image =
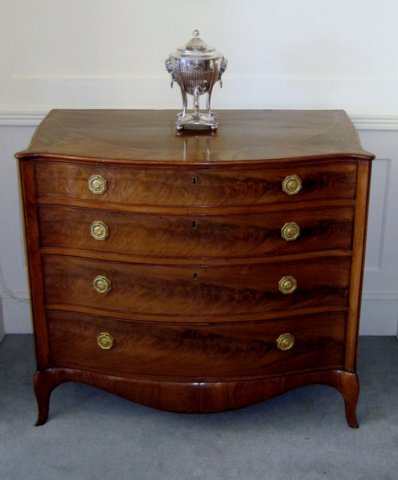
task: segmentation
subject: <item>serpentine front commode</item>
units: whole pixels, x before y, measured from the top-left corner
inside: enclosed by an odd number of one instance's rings
[[[359,393],[359,382],[355,365],[365,241],[366,220],[372,155],[362,149],[352,122],[343,111],[224,110],[219,113],[223,128],[216,134],[173,134],[175,115],[169,110],[53,110],[40,125],[28,149],[19,154],[37,362],[34,384],[39,408],[38,426],[47,421],[51,391],[65,381],[83,382],[143,404],[165,410],[189,413],[219,412],[251,405],[298,387],[320,383],[334,387],[343,395],[348,425],[358,427],[355,411]]]
[[[166,60],[166,67],[172,78],[171,87],[174,81],[180,86],[183,104],[183,109],[177,116],[176,126],[177,130],[181,130],[185,128],[204,129],[216,130],[218,126],[215,113],[211,111],[211,100],[212,90],[216,82],[219,81],[222,87],[221,77],[227,66],[227,61],[222,54],[218,52],[213,48],[208,46],[203,40],[199,38],[199,30],[194,30],[193,37],[185,46],[178,49]],[[206,93],[206,110],[200,113],[199,97]],[[187,113],[188,106],[187,94],[193,95],[193,112]]]

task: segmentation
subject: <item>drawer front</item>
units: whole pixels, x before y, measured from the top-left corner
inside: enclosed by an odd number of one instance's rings
[[[53,197],[115,203],[127,205],[199,206],[251,205],[285,201],[322,199],[329,198],[355,198],[356,165],[348,163],[344,164],[321,164],[302,167],[250,169],[241,170],[223,169],[206,169],[188,170],[180,168],[176,169],[137,169],[121,167],[90,166],[55,162],[41,162],[36,163],[37,192],[39,197]]]
[[[144,256],[186,257],[252,257],[276,254],[291,254],[332,249],[351,249],[353,210],[349,208],[323,209],[300,211],[287,211],[249,215],[209,216],[178,216],[133,214],[72,207],[50,206],[40,206],[39,213],[41,228],[41,241],[43,246],[85,249],[87,250]]]
[[[248,313],[257,314],[276,310],[333,305],[347,306],[350,263],[350,258],[316,258],[304,261],[269,263],[265,264],[205,267],[197,266],[170,266],[146,264],[132,264],[54,255],[43,256],[45,287],[45,300],[48,305],[69,305],[75,308],[79,306],[129,314],[147,314],[158,315],[162,317],[184,315],[192,316],[235,315]]]
[[[195,380],[204,380],[211,377],[224,379],[240,377],[252,377],[326,368],[340,368],[343,363],[343,349],[345,325],[344,313],[322,314],[263,322],[205,325],[192,324],[188,327],[183,325],[139,323],[60,312],[48,312],[52,366],[85,369],[121,376],[140,375],[179,377]],[[289,338],[290,342],[281,343],[281,338]]]

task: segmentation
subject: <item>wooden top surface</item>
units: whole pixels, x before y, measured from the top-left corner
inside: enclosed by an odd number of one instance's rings
[[[177,136],[174,124],[177,112],[170,110],[52,110],[39,126],[28,149],[17,154],[17,158],[34,157],[48,157],[61,159],[94,159],[105,162],[109,160],[125,163],[193,164],[198,165],[267,161],[283,159],[287,160],[319,158],[361,158],[371,160],[373,156],[362,149],[356,130],[345,112],[340,110],[225,110],[216,112],[220,125],[217,132],[185,132]]]

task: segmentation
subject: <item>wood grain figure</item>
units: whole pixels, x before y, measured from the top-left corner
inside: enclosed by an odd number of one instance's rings
[[[39,409],[38,426],[48,421],[50,393],[64,381],[83,382],[151,407],[178,412],[200,413],[219,412],[251,405],[292,389],[316,383],[332,386],[343,395],[348,425],[357,428],[356,408],[360,384],[355,368],[372,154],[363,150],[354,127],[343,111],[236,110],[219,112],[220,127],[216,133],[192,132],[174,133],[174,111],[106,110],[53,110],[39,126],[28,149],[17,154],[20,169],[37,359],[34,387]]]

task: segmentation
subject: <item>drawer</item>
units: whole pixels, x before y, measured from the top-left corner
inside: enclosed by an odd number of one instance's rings
[[[355,198],[356,165],[349,163],[333,164],[335,163],[314,164],[296,167],[244,169],[240,170],[211,168],[194,170],[181,168],[175,169],[152,168],[142,169],[41,161],[36,164],[37,193],[39,197],[51,197],[106,202],[127,205],[196,206],[220,206],[265,204],[273,202],[338,198]]]
[[[287,211],[246,215],[210,216],[182,216],[133,214],[100,210],[46,205],[39,208],[39,215],[41,227],[41,241],[43,246],[84,249],[94,251],[153,257],[256,257],[264,255],[274,255],[291,254],[332,249],[351,249],[352,233],[353,209],[349,208],[321,209],[301,211]]]
[[[43,256],[45,287],[45,300],[48,305],[69,305],[77,309],[81,307],[124,313],[129,315],[140,314],[158,315],[163,317],[183,315],[201,317],[220,315],[258,314],[280,310],[331,305],[347,306],[350,263],[351,259],[346,257],[318,258],[302,261],[226,266],[176,266],[145,264],[134,264],[56,255]]]
[[[140,375],[176,377],[195,380],[204,380],[211,377],[216,378],[258,377],[300,371],[342,367],[345,325],[345,315],[341,313],[321,314],[262,322],[205,325],[195,324],[188,325],[124,322],[119,320],[61,312],[48,311],[51,365],[57,367],[85,369],[119,376]]]

